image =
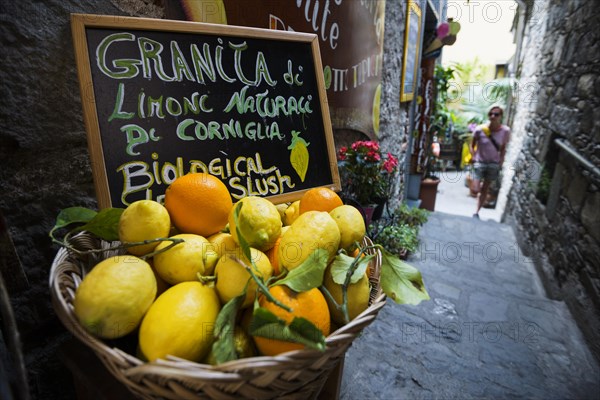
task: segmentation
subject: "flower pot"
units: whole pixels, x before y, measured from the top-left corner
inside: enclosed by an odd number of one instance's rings
[[[379,206],[376,204],[369,204],[371,205],[366,205],[362,206],[362,207],[364,214],[365,225],[368,229],[368,227],[373,220],[374,213],[376,209]]]
[[[372,221],[376,221],[382,218],[388,199],[386,198],[377,198],[375,208],[372,215]]]
[[[439,179],[426,178],[421,181],[420,191],[420,195],[421,203],[420,208],[426,209],[430,211],[434,211],[436,198],[437,194],[437,188],[440,181]]]

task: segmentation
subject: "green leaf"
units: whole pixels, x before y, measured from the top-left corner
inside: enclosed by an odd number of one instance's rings
[[[324,351],[326,347],[325,342],[326,337],[323,334],[311,321],[302,317],[295,317],[289,326],[290,330],[302,336],[295,338],[300,343],[312,348],[322,351]]]
[[[328,252],[324,249],[316,249],[302,264],[290,271],[285,277],[274,283],[274,285],[285,285],[297,292],[304,292],[322,285],[324,273],[327,266]]]
[[[404,262],[384,249],[382,249],[382,256],[381,274],[380,278],[382,288],[385,294],[394,300],[397,304],[409,304],[418,305],[421,301],[430,299],[423,282],[421,274],[417,269]]]
[[[281,319],[265,308],[257,308],[254,312],[253,319],[250,325],[250,335],[257,336],[302,344],[308,347],[322,351],[326,349],[325,341],[325,337],[317,327],[305,318],[295,317],[290,325],[286,325],[285,321]]]
[[[124,210],[121,208],[106,208],[97,213],[90,221],[81,227],[77,228],[78,231],[87,231],[107,241],[114,241],[119,239],[118,226],[120,217]]]
[[[331,272],[334,282],[341,285],[345,284],[346,277],[356,258],[339,253],[333,261],[331,268]],[[357,266],[352,275],[350,281],[351,284],[358,282],[364,275],[369,263],[376,255],[369,255],[364,257],[359,256],[360,258],[357,262]]]
[[[72,207],[61,210],[57,218],[54,228],[61,228],[74,223],[86,223],[96,216],[97,212],[94,210],[83,207]]]
[[[86,223],[96,216],[97,212],[93,210],[83,207],[72,207],[61,210],[59,213],[56,220],[55,225],[50,232],[50,236],[52,237],[53,232],[58,229],[62,228],[74,223]]]
[[[246,296],[246,288],[243,293],[227,302],[218,314],[215,324],[214,334],[216,339],[212,347],[212,351],[216,361],[218,364],[239,358],[235,348],[234,336],[235,324],[237,313]]]

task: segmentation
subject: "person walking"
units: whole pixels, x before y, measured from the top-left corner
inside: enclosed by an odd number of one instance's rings
[[[469,147],[473,161],[473,178],[471,186],[471,190],[474,194],[478,194],[476,211],[473,217],[479,219],[479,212],[486,200],[490,187],[498,178],[500,169],[504,161],[507,145],[510,139],[511,132],[509,127],[502,124],[503,110],[500,106],[493,106],[488,113],[489,121],[487,124],[481,125],[473,132],[473,139]]]

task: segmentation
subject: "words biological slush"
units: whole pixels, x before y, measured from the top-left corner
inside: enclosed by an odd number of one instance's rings
[[[183,156],[177,156],[173,159],[161,160],[158,151],[151,152],[151,159],[140,159],[145,145],[167,138],[192,145],[199,142],[231,142],[235,148],[236,141],[267,142],[260,150],[277,152],[284,147],[283,142],[293,133],[295,138],[302,131],[296,126],[289,132],[283,132],[278,122],[280,118],[298,118],[300,126],[313,112],[313,96],[308,93],[284,96],[276,92],[277,85],[301,88],[303,65],[296,65],[288,58],[281,80],[274,79],[263,52],[256,50],[252,75],[242,70],[242,58],[250,57],[247,42],[235,43],[228,41],[225,45],[220,37],[214,49],[206,42],[201,49],[195,44],[191,44],[186,58],[177,41],[171,40],[168,47],[154,40],[125,32],[107,35],[96,48],[96,59],[98,70],[115,81],[114,107],[106,122],[120,125],[111,131],[125,136],[126,144],[124,150],[127,161],[117,167],[116,172],[122,175],[123,184],[120,199],[125,206],[135,200],[130,195],[144,193],[143,198],[161,200],[166,187],[178,177],[190,172],[206,172],[221,178],[228,185],[232,197],[239,199],[250,195],[266,196],[280,194],[295,187],[294,178],[281,172],[277,165],[264,165],[260,152],[250,151],[246,154],[230,156],[220,149],[226,146],[216,146],[218,154],[207,154],[204,145],[197,146],[203,159],[187,159]],[[224,106],[218,107],[207,90],[195,91],[190,94],[171,96],[147,91],[142,88],[131,90],[125,81],[140,76],[148,80],[156,79],[163,82],[163,88],[189,81],[203,87],[212,84],[243,87],[232,92],[218,89],[211,91],[222,100],[224,93],[231,93]],[[112,46],[137,40],[138,58],[111,59],[109,55]],[[175,121],[174,131],[160,132],[147,121],[168,119]],[[170,50],[170,60],[166,62],[160,54],[165,50]],[[226,70],[226,60],[234,67]],[[267,143],[282,143],[275,148]],[[304,173],[297,173],[304,182]]]
[[[260,154],[256,153],[250,157],[239,156],[234,160],[218,157],[207,163],[199,160],[190,160],[188,170],[184,166],[184,161],[182,157],[177,157],[175,164],[171,162],[160,162],[158,153],[152,153],[153,161],[151,165],[144,161],[131,161],[121,165],[117,170],[123,174],[124,187],[122,191],[121,200],[124,204],[128,204],[127,197],[135,193],[145,192],[145,199],[154,199],[152,188],[155,185],[169,185],[178,177],[187,173],[204,172],[219,177],[228,185],[232,197],[238,200],[247,196],[263,196],[279,194],[295,187],[291,177],[287,175],[282,175],[281,171],[275,166],[267,167],[263,166]],[[158,195],[155,200],[161,202],[165,195]]]

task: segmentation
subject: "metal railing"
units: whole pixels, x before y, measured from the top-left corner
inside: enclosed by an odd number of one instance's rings
[[[592,173],[598,178],[600,178],[600,168],[597,167],[583,156],[574,148],[566,141],[563,139],[558,138],[553,141],[557,145],[568,154],[572,157],[586,169]]]

